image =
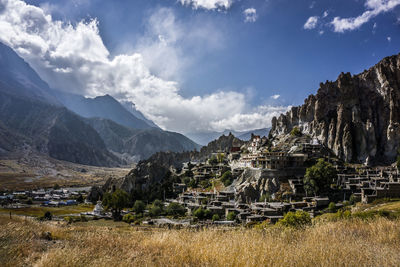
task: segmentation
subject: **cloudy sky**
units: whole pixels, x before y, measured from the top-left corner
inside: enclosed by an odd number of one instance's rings
[[[336,79],[340,71],[358,73],[375,64],[384,57],[400,52],[400,0],[174,0],[132,0],[128,1],[72,0],[42,1],[0,0],[0,41],[10,46],[31,65],[50,86],[54,88],[91,97],[109,94],[120,100],[131,100],[143,114],[163,128],[184,133],[227,129],[244,130],[268,127],[272,117],[284,111],[291,105],[299,105],[311,93],[315,93],[320,82]]]

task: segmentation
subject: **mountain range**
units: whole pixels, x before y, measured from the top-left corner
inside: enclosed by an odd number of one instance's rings
[[[115,166],[122,165],[145,158],[159,151],[171,151],[178,152],[195,150],[201,147],[186,137],[178,133],[163,131],[150,121],[137,118],[134,114],[134,109],[128,110],[114,98],[108,95],[90,98],[54,90],[48,86],[29,65],[10,48],[0,42],[0,154],[3,158],[13,153],[27,149],[58,159],[83,164],[99,166]]]

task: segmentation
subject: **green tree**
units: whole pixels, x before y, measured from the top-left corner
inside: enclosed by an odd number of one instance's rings
[[[214,214],[212,217],[212,221],[216,221],[220,220],[220,216],[218,214]]]
[[[233,177],[231,172],[230,171],[226,171],[220,178],[221,182],[226,186],[227,186],[231,185],[233,181]]]
[[[303,181],[305,190],[309,194],[313,194],[317,195],[326,193],[330,190],[330,185],[336,180],[337,174],[336,169],[322,158],[318,160],[316,164],[311,167],[307,168],[305,176]]]
[[[212,217],[212,213],[211,211],[207,209],[204,209],[201,207],[199,208],[198,209],[194,211],[193,215],[199,219],[200,220],[206,219],[210,219]]]
[[[133,207],[133,212],[134,210],[136,214],[142,213],[141,214],[144,212],[145,208],[146,207],[144,202],[140,200],[136,200]]]
[[[114,192],[110,193],[108,192],[103,195],[103,205],[104,205],[106,209],[110,209],[112,212],[114,220],[121,220],[121,212],[123,208],[127,207],[127,206],[129,202],[129,195],[124,191],[120,189],[116,189]]]
[[[162,201],[161,201],[157,199],[149,206],[149,212],[150,216],[155,217],[161,215],[163,211],[164,206],[163,205]]]
[[[177,216],[181,216],[185,215],[186,211],[186,210],[183,206],[178,203],[174,202],[172,202],[167,206],[166,211],[168,215]]]
[[[288,212],[284,217],[284,218],[278,221],[277,225],[286,227],[299,228],[304,227],[308,225],[311,225],[312,221],[310,216],[308,212],[302,211],[297,211],[295,212]]]
[[[232,211],[228,213],[227,216],[227,220],[230,221],[234,221],[236,219],[236,215],[234,211],[233,213]]]

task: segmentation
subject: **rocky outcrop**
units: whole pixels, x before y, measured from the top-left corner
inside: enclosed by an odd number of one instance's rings
[[[274,117],[272,121],[272,128],[270,133],[274,136],[282,134],[288,134],[295,126],[300,128],[303,132],[317,138],[340,158],[348,162],[375,163],[391,163],[395,160],[400,140],[400,54],[385,58],[376,65],[360,74],[352,76],[349,72],[340,74],[337,81],[322,83],[316,95],[311,95],[307,98],[302,106],[294,107],[289,111],[278,118]]]
[[[236,195],[237,199],[243,202],[258,201],[262,195],[268,194],[271,195],[279,191],[280,187],[280,183],[279,178],[271,177],[270,172],[260,169],[245,169],[241,175],[236,182],[235,187],[237,193]]]
[[[174,181],[175,174],[175,170],[182,168],[182,164],[185,162],[194,161],[201,161],[210,157],[213,152],[224,151],[228,152],[233,147],[240,146],[245,143],[230,134],[226,136],[224,135],[218,139],[210,143],[206,146],[202,147],[200,151],[183,152],[179,153],[175,152],[160,152],[156,153],[146,160],[141,160],[133,170],[121,180],[116,179],[107,186],[107,190],[111,190],[113,186],[120,188],[131,194],[136,195],[136,197],[141,199],[152,200],[156,198],[160,199],[164,197],[169,197],[169,195],[172,191],[172,184],[180,181]]]

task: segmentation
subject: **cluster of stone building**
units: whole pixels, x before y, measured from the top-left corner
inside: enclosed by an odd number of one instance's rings
[[[203,192],[191,191],[188,191],[181,193],[177,199],[167,200],[166,204],[173,202],[177,202],[186,208],[188,212],[188,215],[192,215],[197,209],[201,208],[210,210],[214,214],[218,214],[222,221],[214,222],[217,224],[225,223],[229,224],[231,222],[226,220],[228,214],[233,212],[236,217],[236,221],[243,223],[259,222],[267,220],[272,223],[274,223],[283,218],[284,214],[290,211],[295,211],[300,210],[309,212],[312,218],[314,215],[315,211],[327,207],[330,202],[328,198],[308,197],[310,198],[304,197],[303,201],[291,202],[255,202],[245,203],[236,201],[236,191]]]
[[[73,205],[77,204],[76,198],[78,198],[81,194],[83,200],[86,196],[88,188],[83,189],[82,188],[78,189],[44,189],[34,190],[20,191],[16,191],[9,193],[3,193],[0,197],[0,201],[3,205],[10,204],[19,204],[21,199],[30,199],[36,204],[40,204],[46,206],[52,206]]]
[[[354,195],[356,199],[360,200],[364,203],[369,203],[380,198],[400,198],[400,175],[397,167],[388,166],[386,167],[365,167],[357,169],[351,168],[347,168],[339,169],[337,184],[345,193]]]

